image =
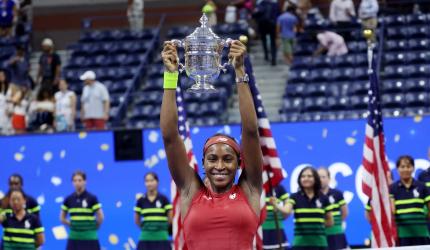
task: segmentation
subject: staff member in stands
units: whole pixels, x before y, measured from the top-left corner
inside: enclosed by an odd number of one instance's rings
[[[19,189],[14,189],[9,192],[8,199],[13,213],[0,214],[0,222],[3,228],[3,236],[2,238],[3,250],[19,250],[23,249],[28,250],[35,250],[44,243],[45,239],[44,234],[44,230],[39,219],[36,215],[27,212],[25,208],[26,201],[24,192]]]
[[[135,213],[134,217],[135,223],[141,230],[138,246],[138,250],[154,249],[163,250],[170,250],[171,248],[168,232],[168,228],[172,220],[172,206],[166,196],[158,192],[158,188],[159,180],[157,175],[153,172],[149,172],[144,176],[145,184],[147,190],[146,194],[139,198],[134,209]]]
[[[61,209],[60,219],[62,223],[70,227],[69,238],[67,244],[67,250],[99,250],[100,246],[97,233],[97,230],[103,222],[104,217],[102,209],[97,197],[86,190],[86,174],[81,171],[76,171],[72,176],[73,185],[75,189],[74,193],[70,195],[65,199]],[[66,218],[69,213],[69,220]]]
[[[331,250],[344,249],[348,248],[348,245],[342,224],[348,214],[348,207],[341,191],[336,189],[330,188],[329,184],[331,179],[330,173],[327,168],[322,167],[318,169],[318,173],[321,181],[321,192],[328,197],[329,202],[334,222],[333,226],[326,228],[326,231],[329,248]]]
[[[31,213],[37,216],[39,216],[39,215],[41,208],[40,206],[34,198],[23,191],[23,186],[24,182],[22,176],[18,174],[14,174],[9,177],[8,181],[9,185],[9,193],[11,189],[12,190],[16,190],[16,189],[20,190],[24,193],[25,199],[26,202],[25,207],[28,213]],[[10,203],[8,199],[8,195],[2,200],[0,202],[0,211],[3,210],[3,212],[8,213],[12,213],[12,208],[10,207]]]
[[[396,165],[400,180],[393,183],[390,187],[390,195],[393,205],[392,207],[394,211],[399,241],[399,246],[404,246],[425,245],[430,244],[429,233],[427,226],[427,220],[429,216],[429,213],[424,213],[424,206],[430,207],[430,193],[423,183],[415,180],[412,176],[414,169],[414,159],[410,156],[406,155],[398,158]]]
[[[278,204],[282,206],[286,203],[289,196],[285,189],[282,185],[275,186],[275,193],[276,197],[266,197],[266,209],[267,213],[266,218],[262,226],[263,230],[263,249],[279,249],[279,240],[281,240],[282,249],[287,249],[288,245],[287,238],[284,231],[283,221],[285,216],[273,208],[272,202],[276,202]],[[277,230],[275,218],[275,212],[277,215],[278,230]]]
[[[160,120],[161,129],[170,172],[181,196],[180,205],[185,243],[190,250],[213,249],[250,249],[260,221],[260,198],[262,190],[262,155],[259,140],[257,118],[250,89],[248,85],[249,77],[245,72],[244,61],[246,47],[238,40],[232,42],[229,55],[236,73],[236,85],[239,98],[239,106],[242,123],[242,143],[241,147],[232,137],[219,134],[209,138],[206,142],[203,151],[203,164],[205,173],[210,183],[210,188],[205,187],[201,179],[189,165],[188,158],[184,143],[180,135],[178,127],[178,118],[176,102],[176,92],[178,77],[178,57],[176,47],[171,42],[165,42],[162,57],[166,70],[164,77],[164,92]],[[244,168],[237,184],[233,183],[242,160],[244,163]]]
[[[281,206],[275,203],[272,204],[287,217],[292,213],[294,213],[294,233],[293,250],[324,250],[328,249],[328,244],[326,234],[326,227],[329,227],[333,225],[333,219],[329,201],[327,197],[321,193],[321,182],[317,171],[311,167],[305,167],[300,173],[298,179],[299,191],[291,195],[285,205]]]

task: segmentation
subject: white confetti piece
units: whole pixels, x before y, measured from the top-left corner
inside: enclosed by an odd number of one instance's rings
[[[122,202],[121,201],[117,201],[116,204],[117,209],[118,208],[122,207]]]
[[[20,148],[20,152],[24,152],[26,150],[26,146],[21,146]]]
[[[352,136],[356,136],[358,133],[357,129],[356,131],[355,129],[352,133]]]
[[[313,150],[313,146],[311,145],[307,145],[307,149],[309,150]]]
[[[413,135],[415,135],[416,132],[413,128],[411,131],[410,129],[410,134]]]
[[[87,137],[87,133],[85,132],[80,132],[78,135],[79,139],[85,139]]]
[[[136,193],[135,198],[137,200],[144,196],[144,194],[142,193]]]
[[[131,249],[128,243],[124,243],[123,246],[125,250],[131,250]]]
[[[231,127],[229,125],[225,125],[223,129],[225,134],[226,134],[230,135],[231,133]]]
[[[51,182],[54,186],[58,186],[61,185],[62,181],[62,179],[60,177],[54,176],[52,177],[51,178]]]
[[[48,151],[46,153],[45,151],[43,158],[45,162],[50,162],[52,160],[53,156],[52,152]]]
[[[117,245],[119,241],[119,240],[118,236],[114,234],[110,234],[109,237],[109,243],[113,245]]]
[[[108,151],[109,149],[109,144],[104,143],[104,144],[101,145],[100,148],[102,151]]]
[[[20,162],[24,159],[24,155],[21,153],[15,153],[14,155],[14,159],[18,162]]]
[[[158,165],[159,160],[157,156],[158,155],[152,155],[150,158],[145,160],[144,165],[149,168],[151,168],[155,166],[157,163]]]
[[[102,171],[104,168],[104,164],[100,162],[98,163],[97,164],[97,169],[98,171]]]
[[[348,137],[347,139],[346,137],[346,144],[350,146],[351,146],[355,145],[356,141],[356,139],[352,137]]]
[[[4,195],[3,191],[0,190],[0,199],[3,199],[5,195]]]
[[[400,135],[398,134],[397,133],[394,137],[394,142],[397,143],[400,141]]]
[[[322,138],[327,138],[328,134],[328,129],[326,128],[324,128],[322,132]]]
[[[62,225],[54,227],[53,226],[52,231],[54,236],[56,240],[64,240],[68,238],[68,236],[66,228]]]
[[[65,150],[61,150],[60,153],[60,158],[63,159],[64,159],[66,155],[66,151]]]
[[[43,204],[44,206],[45,200],[45,196],[43,194],[39,196],[38,195],[37,200],[38,204],[42,206]]]
[[[64,201],[64,197],[63,197],[59,196],[61,197],[57,197],[55,200],[56,203],[62,203]]]
[[[194,127],[192,130],[192,134],[198,134],[200,131],[198,127]]]
[[[166,154],[164,149],[159,149],[158,152],[158,157],[161,159],[165,159],[166,158]]]
[[[152,143],[156,143],[158,141],[159,133],[155,131],[151,131],[148,137],[149,141]]]
[[[287,136],[287,139],[292,142],[296,142],[298,140],[296,138],[291,136]]]
[[[128,239],[128,243],[132,249],[136,249],[136,244],[132,237],[129,237]]]

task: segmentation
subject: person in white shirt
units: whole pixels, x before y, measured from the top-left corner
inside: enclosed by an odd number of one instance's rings
[[[319,42],[319,48],[315,51],[314,56],[317,56],[326,51],[327,51],[327,56],[340,56],[348,53],[348,49],[346,45],[343,37],[336,33],[329,31],[325,31],[317,34],[317,39]]]
[[[329,18],[332,23],[335,24],[336,28],[339,29],[338,32],[344,39],[348,40],[350,35],[350,30],[347,29],[351,27],[351,24],[356,16],[354,4],[352,0],[334,0],[331,2],[330,9]]]
[[[4,70],[0,70],[0,135],[4,135],[9,133],[11,126],[8,112],[8,108],[7,95],[9,87],[9,84],[7,80],[6,74]]]
[[[92,71],[86,71],[80,78],[85,84],[82,94],[81,99],[81,119],[85,124],[85,128],[90,130],[95,129],[106,129],[106,123],[109,119],[110,105],[110,99],[108,91],[106,87],[101,83],[96,80],[96,74]]]
[[[36,100],[32,101],[29,108],[29,113],[31,117],[29,127],[32,131],[45,132],[52,131],[54,127],[55,100],[52,93],[50,87],[44,86],[39,89]]]
[[[376,40],[376,30],[378,22],[377,17],[378,17],[379,5],[377,0],[362,0],[359,6],[359,17],[361,20],[363,30],[368,29],[373,30],[371,40],[373,42],[377,41]]]
[[[61,79],[59,85],[59,91],[55,94],[56,108],[55,112],[56,128],[57,131],[73,131],[75,128],[76,106],[76,96],[74,92],[68,89],[68,85],[65,79]]]
[[[140,31],[143,29],[144,23],[144,11],[143,13],[144,5],[144,0],[128,0],[127,16],[129,21],[130,29],[134,31]]]

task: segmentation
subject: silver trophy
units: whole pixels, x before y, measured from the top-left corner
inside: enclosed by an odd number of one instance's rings
[[[208,17],[204,13],[200,20],[201,26],[196,28],[193,33],[188,36],[183,40],[172,40],[171,42],[175,44],[175,46],[184,48],[185,52],[185,65],[179,63],[179,70],[181,73],[185,70],[186,74],[196,82],[187,91],[195,93],[211,92],[215,92],[217,91],[212,84],[218,77],[221,70],[226,71],[226,67],[230,62],[221,65],[222,52],[224,48],[230,46],[232,39],[228,39],[224,40],[220,38],[208,27]]]

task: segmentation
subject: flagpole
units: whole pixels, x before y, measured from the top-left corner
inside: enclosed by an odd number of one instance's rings
[[[275,208],[275,206],[273,210],[275,225],[275,229],[277,233],[277,238],[279,246],[278,250],[283,250],[282,243],[282,234],[280,230],[278,218],[278,214]],[[275,190],[274,189],[272,185],[271,179],[270,175],[268,171],[265,171],[267,176],[269,187],[270,192],[271,190],[271,196],[276,198],[277,199]]]
[[[372,40],[373,32],[374,31],[370,29],[366,29],[363,31],[363,35],[367,41],[367,47],[368,65],[368,72],[369,74],[373,73],[372,67],[373,57],[374,42]]]

